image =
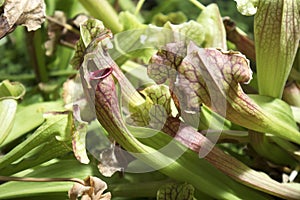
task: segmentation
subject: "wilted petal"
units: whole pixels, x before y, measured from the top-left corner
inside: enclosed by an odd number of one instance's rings
[[[3,6],[4,13],[2,14],[0,18],[0,23],[2,27],[4,23],[7,29],[1,30],[0,34],[0,38],[1,38],[6,35],[8,31],[9,31],[14,27],[18,25],[21,25],[26,26],[28,31],[36,30],[36,29],[40,28],[45,19],[45,4],[43,0],[6,0]]]
[[[126,151],[125,151],[120,147],[114,144],[112,144],[110,148],[107,148],[101,151],[100,154],[98,168],[101,174],[107,177],[111,177],[115,172],[123,172],[124,170],[130,162],[134,159],[132,155],[131,155]]]
[[[87,164],[89,163],[89,159],[87,155],[86,148],[86,139],[87,129],[88,123],[84,121],[81,120],[80,115],[79,105],[74,105],[73,113],[74,119],[74,127],[75,129],[72,136],[72,145],[74,154],[77,160],[81,162],[82,163]]]
[[[75,183],[72,188],[68,191],[68,195],[70,199],[71,200],[77,200],[77,198],[81,196],[86,192],[90,190],[90,187],[89,186],[85,186],[81,184],[77,183]]]
[[[56,23],[51,21],[48,21],[47,31],[48,35],[48,39],[45,43],[45,47],[46,51],[45,54],[48,56],[52,56],[56,49],[57,43],[59,42],[60,38],[63,33],[64,27],[60,25],[63,24],[67,24],[66,23],[67,20],[65,15],[64,12],[60,11],[55,11],[53,16],[51,17],[57,21]],[[62,24],[58,24],[57,24],[58,21],[60,23]]]
[[[107,185],[105,182],[98,178],[97,177],[89,176],[84,181],[84,185],[77,183],[75,183],[68,193],[70,200],[77,200],[79,196],[80,197],[82,196],[81,200],[85,199],[86,200],[109,200],[111,199],[111,195],[110,192],[103,194],[103,192],[107,189]]]

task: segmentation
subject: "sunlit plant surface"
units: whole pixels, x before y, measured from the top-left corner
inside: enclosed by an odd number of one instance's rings
[[[0,47],[2,51],[0,74],[0,181],[0,199],[179,199],[300,199],[300,131],[300,61],[299,46],[300,32],[299,17],[300,3],[296,0],[280,0],[218,1],[217,5],[209,1],[149,1],[135,1],[123,0],[115,1],[91,0],[45,1],[39,0],[29,1],[0,1],[1,11]]]

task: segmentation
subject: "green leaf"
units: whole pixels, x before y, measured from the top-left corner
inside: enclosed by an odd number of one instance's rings
[[[217,4],[211,4],[207,6],[206,6],[204,10],[201,13],[197,20],[203,27],[203,29],[205,36],[205,42],[203,46],[204,47],[213,47],[220,48],[224,50],[228,49],[227,48],[226,39],[226,33],[222,18],[218,8]]]
[[[71,131],[72,121],[70,113],[54,113],[46,115],[46,120],[44,124],[37,129],[33,134],[24,141],[14,148],[4,156],[0,158],[0,168],[3,172],[3,174],[16,172],[15,171],[19,169],[9,166],[14,162],[22,158],[36,148],[39,148],[36,152],[35,156],[42,155],[37,161],[31,161],[27,167],[33,166],[37,164],[36,162],[44,162],[48,160],[52,159],[60,155],[62,155],[71,150],[68,146],[71,142]],[[20,163],[20,170],[24,167]],[[3,170],[6,167],[8,169]],[[43,154],[40,153],[43,152]]]
[[[11,82],[7,80],[5,80],[0,83],[0,100],[4,98],[11,98],[18,99],[22,98],[25,94],[26,89],[25,88],[21,83],[17,82]]]
[[[17,108],[17,101],[15,100],[21,99],[25,94],[25,88],[21,83],[17,82],[11,82],[7,80],[5,80],[0,83],[0,146],[4,144],[3,143],[9,135],[11,131],[13,126]]]
[[[0,146],[1,146],[11,131],[14,121],[17,108],[17,101],[14,99],[3,99],[1,100],[0,101]]]
[[[61,111],[65,110],[63,106],[63,103],[59,101],[56,102],[49,102],[37,103],[25,106],[21,106],[23,105],[21,104],[18,106],[15,118],[12,129],[10,133],[3,143],[0,147],[5,145],[20,137],[30,131],[36,128],[44,122],[44,120],[43,113],[51,111]]]
[[[0,185],[0,190],[2,191],[0,195],[0,199],[6,199],[26,197],[35,196],[44,194],[45,195],[53,194],[61,192],[64,192],[67,199],[67,191],[72,187],[73,183],[71,182],[46,182],[42,183],[38,182],[8,182]],[[21,173],[17,176],[24,177],[22,176],[29,177],[34,177],[38,178],[47,177],[60,178],[58,177],[78,178],[82,179],[89,175],[93,174],[94,169],[88,165],[81,165],[78,161],[74,160],[61,160],[61,161],[45,166],[41,166],[35,167],[33,171],[29,173]]]
[[[259,1],[258,6],[258,10],[255,16],[254,21],[255,48],[256,52],[256,60],[259,94],[278,98],[282,97],[283,90],[291,69],[299,45],[300,33],[300,26],[299,22],[300,18],[300,5],[298,0],[288,0],[290,1],[282,0],[277,1],[269,0]]]

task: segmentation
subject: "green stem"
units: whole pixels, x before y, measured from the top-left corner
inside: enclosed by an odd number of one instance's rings
[[[205,8],[205,6],[198,1],[196,0],[191,0],[189,1],[201,10],[204,10]]]
[[[51,148],[53,146],[53,142],[58,142],[56,139],[57,133],[58,133],[56,129],[54,129],[56,123],[60,123],[61,125],[66,124],[68,119],[66,115],[60,115],[62,116],[57,116],[55,120],[52,121],[47,123],[47,121],[34,132],[31,136],[14,148],[4,156],[0,158],[0,168],[1,170],[6,167],[18,160],[31,151],[37,147],[38,147],[44,143],[46,143],[47,147]],[[56,154],[62,154],[67,153],[63,150],[67,147],[63,148],[52,149],[56,155],[52,157],[51,158],[59,156]],[[39,149],[40,151],[39,153],[45,149],[44,147],[43,149]],[[44,156],[47,155],[46,157],[48,156],[48,152],[47,153],[42,155]],[[39,156],[38,160],[43,160],[43,157],[41,159]]]
[[[138,3],[134,14],[137,15],[138,15],[141,9],[143,4],[144,4],[145,0],[139,0],[139,2]]]
[[[39,149],[33,153],[35,154],[34,155],[26,158],[19,162],[12,164],[11,164],[0,170],[2,171],[1,175],[7,175],[5,176],[11,175],[24,170],[28,169],[46,162],[47,161],[51,160],[66,154],[72,151],[71,148],[68,148],[66,143],[64,142],[60,142],[54,139],[48,138],[48,142],[40,147],[36,147]]]
[[[29,182],[75,182],[84,185],[84,183],[81,179],[75,178],[45,178],[21,177],[16,177],[0,176],[0,181],[12,181]]]
[[[36,76],[37,81],[40,82],[47,82],[49,79],[48,74],[45,63],[45,55],[44,51],[42,47],[42,36],[41,29],[38,29],[38,30],[34,32],[30,32],[27,34],[28,42],[28,48],[30,56],[32,59],[32,65],[34,69]]]
[[[120,24],[118,16],[116,12],[113,8],[109,3],[108,1],[104,0],[79,0],[79,1],[86,9],[91,15],[98,19],[102,21],[105,26],[106,27],[110,29],[113,33],[121,32],[122,30],[122,25]]]

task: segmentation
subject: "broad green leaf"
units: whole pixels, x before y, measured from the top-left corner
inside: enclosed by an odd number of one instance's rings
[[[44,121],[43,113],[51,111],[60,111],[64,110],[62,102],[58,101],[56,102],[47,102],[32,104],[33,105],[22,106],[22,103],[18,106],[15,118],[12,129],[10,133],[3,143],[0,147],[5,145],[20,137],[25,134],[41,125]]]
[[[13,126],[16,112],[17,108],[17,101],[14,99],[4,99],[0,100],[0,146],[1,146],[10,133]]]
[[[65,198],[67,198],[67,191],[72,187],[73,183],[71,182],[46,182],[42,183],[38,182],[9,182],[0,185],[0,189],[1,191],[0,195],[0,199],[6,199],[17,198],[41,195],[49,195],[61,192],[65,192]],[[39,166],[34,168],[34,171],[26,174],[25,173],[25,177],[32,177],[41,178],[45,177],[54,178],[78,178],[82,179],[94,173],[95,169],[88,165],[81,165],[78,161],[74,160],[62,160],[47,166]],[[18,176],[24,176],[21,172]]]
[[[4,144],[3,143],[9,135],[12,129],[14,123],[17,107],[17,100],[22,98],[25,94],[25,88],[21,83],[17,82],[11,82],[7,80],[5,80],[0,83],[0,146]]]
[[[290,1],[282,0],[277,1],[269,0],[259,1],[257,6],[258,10],[254,19],[254,31],[255,41],[256,59],[258,82],[259,90],[259,94],[278,98],[282,97],[283,90],[292,66],[299,44],[300,34],[300,22],[299,24],[300,16],[300,4],[298,0],[288,0]]]
[[[52,159],[58,156],[70,151],[68,146],[71,142],[71,131],[72,121],[70,113],[54,113],[46,115],[46,120],[43,125],[38,128],[33,134],[24,141],[14,148],[4,156],[0,158],[0,169],[3,170],[7,167],[14,171],[15,169],[10,166],[12,163],[22,158],[36,148],[38,148],[37,155],[43,155],[39,161],[46,162],[45,158]],[[9,173],[10,170],[4,170],[3,174],[5,173]],[[42,149],[38,147],[45,145]],[[56,146],[56,148],[52,148],[52,146]],[[34,161],[32,164],[36,164]],[[40,153],[43,152],[43,154]]]
[[[22,98],[25,94],[26,89],[25,88],[21,83],[17,82],[11,82],[7,80],[5,80],[0,83],[0,100],[4,98],[11,98],[18,99]]]
[[[45,143],[43,143],[22,156],[16,161],[11,164],[10,164],[5,167],[0,169],[2,175],[7,175],[5,176],[11,175],[24,170],[29,169],[36,166],[48,161],[52,159],[60,157],[72,152],[71,144],[71,141],[69,142],[58,141],[53,138],[51,138]]]
[[[211,47],[220,48],[224,50],[228,49],[227,48],[226,41],[226,33],[222,18],[217,5],[215,4],[211,4],[207,6],[206,6],[204,10],[201,13],[197,20],[203,27],[203,29],[205,36],[205,43],[201,46],[206,47]]]

